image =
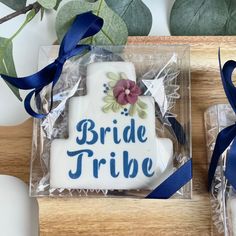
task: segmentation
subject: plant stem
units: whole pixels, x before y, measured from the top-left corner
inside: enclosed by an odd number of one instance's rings
[[[36,13],[41,9],[41,5],[37,2],[36,2],[32,4],[31,4],[20,10],[10,14],[0,19],[0,24],[1,24],[7,21],[12,19],[13,18],[18,16],[22,14],[26,14],[29,11],[33,9],[34,9]]]

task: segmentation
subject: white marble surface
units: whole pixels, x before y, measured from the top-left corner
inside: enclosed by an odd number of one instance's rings
[[[37,71],[38,55],[39,46],[51,45],[55,41],[56,37],[54,26],[56,13],[56,11],[46,12],[43,22],[40,19],[40,14],[32,20],[15,39],[13,52],[18,76],[24,76]],[[3,81],[0,80],[0,107],[1,111],[0,121],[0,125],[14,125],[19,124],[24,121],[29,117],[24,110],[23,104],[18,101]],[[153,15],[153,24],[150,35],[169,35],[168,18],[169,18],[170,10],[175,0],[143,0],[146,5],[150,8]],[[10,37],[18,28],[24,20],[24,16],[22,15],[4,24],[0,25],[0,37]],[[0,18],[12,12],[12,10],[0,3]],[[34,0],[28,0],[27,4],[34,2]],[[26,92],[21,92],[22,96],[25,96]],[[62,4],[69,1],[67,0],[63,0]]]
[[[0,235],[5,236],[39,236],[39,227],[38,204],[36,198],[29,198],[28,190],[28,186],[20,180],[12,176],[0,175]]]

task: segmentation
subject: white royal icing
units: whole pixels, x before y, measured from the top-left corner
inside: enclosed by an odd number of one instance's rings
[[[109,107],[103,99],[107,96],[105,87],[109,87],[109,80],[107,75],[111,72],[117,75],[121,73],[125,74],[129,80],[136,81],[135,69],[133,64],[128,62],[101,62],[90,64],[87,69],[87,95],[78,97],[71,98],[69,102],[69,138],[65,140],[57,139],[52,142],[50,160],[50,188],[85,189],[149,189],[153,188],[153,184],[168,167],[172,168],[173,144],[170,139],[156,137],[155,126],[155,108],[153,98],[148,96],[140,96],[141,101],[146,105],[144,110],[145,116],[137,112],[132,115],[128,114],[129,104],[113,111],[108,109],[104,112],[104,106]]]

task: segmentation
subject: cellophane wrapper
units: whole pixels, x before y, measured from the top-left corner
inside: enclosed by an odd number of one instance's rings
[[[235,222],[236,212],[236,205],[234,204],[236,200],[236,192],[233,188],[228,182],[224,175],[225,165],[228,151],[230,146],[221,156],[218,164],[212,185],[210,190],[211,196],[212,213],[213,231],[213,235],[236,236],[236,227]],[[208,163],[210,163],[212,154],[214,149],[217,136],[220,131],[229,126],[235,124],[236,120],[236,117],[234,112],[229,104],[218,104],[212,106],[208,108],[204,114],[206,137],[207,151]]]
[[[50,196],[61,197],[95,196],[110,197],[124,197],[145,198],[153,189],[121,189],[117,190],[115,185],[113,189],[83,189],[61,188],[52,188],[50,185],[50,150],[52,141],[56,139],[66,139],[69,137],[68,126],[68,102],[73,96],[86,96],[86,70],[88,65],[95,62],[114,62],[119,61],[132,62],[135,67],[137,82],[145,96],[145,87],[143,81],[163,78],[164,99],[159,98],[159,103],[156,103],[155,118],[156,116],[155,132],[157,136],[171,139],[173,143],[173,155],[171,161],[173,167],[169,168],[160,176],[155,181],[155,186],[157,186],[191,158],[192,154],[191,147],[191,123],[190,100],[190,54],[188,45],[129,45],[125,46],[120,46],[92,47],[92,50],[82,56],[75,57],[67,61],[65,64],[60,78],[53,90],[53,109],[44,119],[34,119],[33,126],[32,154],[31,161],[30,188],[30,195],[34,197]],[[59,46],[47,46],[40,49],[39,58],[39,70],[55,60],[58,54]],[[36,105],[35,109],[43,113],[49,112],[50,102],[50,93],[51,87],[49,84],[35,100]],[[181,125],[183,129],[185,142],[181,144],[176,136],[175,129],[169,121],[170,117],[175,118]],[[192,184],[190,181],[173,195],[174,198],[191,198]]]

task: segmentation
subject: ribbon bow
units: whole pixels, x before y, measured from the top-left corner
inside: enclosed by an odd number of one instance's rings
[[[232,186],[236,189],[236,123],[222,130],[218,135],[215,143],[215,147],[213,152],[211,161],[208,174],[209,185],[209,189],[210,189],[214,176],[218,163],[220,157],[227,148],[231,145],[230,149],[229,149],[226,161],[226,166],[224,174],[226,178]],[[230,60],[225,63],[222,69],[221,65],[220,49],[218,55],[219,59],[220,71],[222,82],[224,89],[226,95],[231,106],[236,114],[236,88],[232,81],[232,74],[236,66],[236,61]]]
[[[55,61],[44,68],[38,72],[32,75],[24,77],[18,78],[12,77],[5,75],[1,75],[4,80],[16,87],[20,89],[27,90],[32,90],[26,97],[24,101],[24,105],[27,112],[32,116],[36,118],[44,118],[48,114],[40,114],[35,112],[32,108],[30,103],[33,96],[37,96],[42,90],[46,86],[52,83],[51,92],[51,97],[49,111],[50,112],[52,108],[53,104],[53,89],[55,85],[58,81],[62,72],[63,66],[67,59],[77,55],[81,55],[87,51],[92,49],[90,45],[77,45],[82,39],[93,36],[100,31],[103,25],[103,19],[95,15],[91,12],[87,12],[82,14],[77,15],[72,25],[65,35],[62,41],[60,48],[58,57]]]

